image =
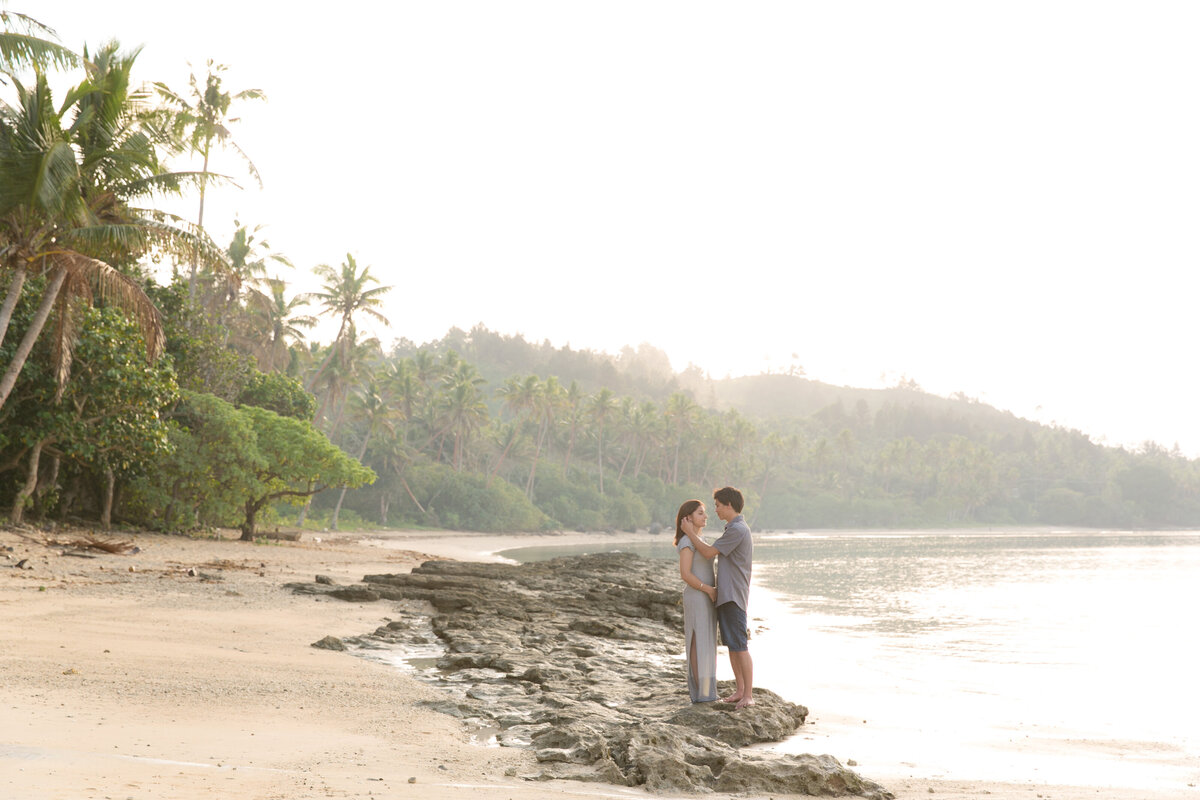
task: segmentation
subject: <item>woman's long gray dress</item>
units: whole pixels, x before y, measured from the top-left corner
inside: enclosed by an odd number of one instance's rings
[[[692,702],[711,702],[718,700],[716,680],[717,642],[717,620],[715,606],[706,594],[685,584],[683,591],[685,650],[688,656],[687,680],[689,692]],[[688,537],[684,535],[677,546],[677,552],[687,548],[693,550],[691,573],[705,584],[715,586],[713,560],[704,558],[698,553]]]

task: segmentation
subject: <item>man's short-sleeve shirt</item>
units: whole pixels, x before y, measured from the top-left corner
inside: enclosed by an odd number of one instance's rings
[[[717,595],[716,606],[727,602],[734,602],[744,611],[748,611],[748,595],[751,577],[753,544],[750,529],[740,514],[727,523],[723,535],[712,544],[720,554],[717,564]]]

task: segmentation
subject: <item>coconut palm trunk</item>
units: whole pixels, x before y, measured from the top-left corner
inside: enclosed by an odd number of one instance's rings
[[[199,231],[204,232],[204,218],[205,200],[211,145],[211,137],[206,140],[204,148],[203,165],[199,189],[199,207],[197,227]],[[195,302],[199,255],[198,248],[194,251],[189,276],[189,300]]]
[[[338,530],[338,521],[340,513],[348,488],[343,486],[332,514],[330,525],[331,530]],[[355,458],[361,463],[367,449],[369,436],[365,436],[361,446]]]
[[[0,305],[0,343],[3,342],[13,314],[20,297],[27,275],[27,271],[24,265],[18,262],[20,265],[15,269],[7,289],[3,305]]]
[[[2,408],[13,389],[20,373],[55,304],[67,274],[66,269],[60,268],[55,270],[46,288],[41,302],[29,327],[17,348],[12,360],[0,381],[0,408]]]

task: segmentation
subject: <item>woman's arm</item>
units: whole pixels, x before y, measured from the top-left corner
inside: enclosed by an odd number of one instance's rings
[[[715,587],[706,585],[697,577],[691,571],[694,554],[692,550],[687,547],[679,551],[680,575],[683,582],[692,588],[704,592],[715,603],[716,591]]]

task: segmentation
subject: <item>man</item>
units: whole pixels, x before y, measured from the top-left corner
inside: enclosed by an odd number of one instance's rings
[[[753,544],[750,531],[742,515],[744,500],[742,493],[735,488],[727,486],[715,491],[713,495],[716,515],[726,523],[724,533],[711,545],[705,543],[690,525],[681,526],[700,555],[705,558],[720,556],[717,562],[717,616],[722,641],[726,644],[736,683],[736,691],[721,701],[736,704],[737,710],[753,704],[753,665],[748,649],[748,595],[751,577]]]

